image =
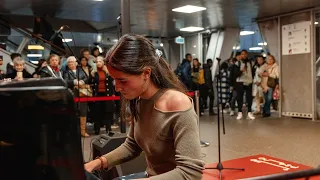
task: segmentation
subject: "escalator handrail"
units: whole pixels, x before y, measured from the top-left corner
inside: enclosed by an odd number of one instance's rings
[[[6,40],[6,41],[14,45],[15,46],[19,47],[19,45],[9,39]],[[25,48],[22,50],[26,52],[27,55],[29,52],[26,48]]]
[[[4,19],[0,17],[0,23],[1,23],[6,26],[9,25],[9,27],[14,28],[16,30],[32,39],[37,39],[43,42],[45,43],[43,44],[48,44],[52,47],[51,48],[53,47],[53,49],[57,50],[62,53],[66,54],[67,52],[63,49],[57,46],[51,42],[44,39],[36,34],[35,34],[29,30],[28,29],[19,27],[12,23],[7,20],[4,20]]]

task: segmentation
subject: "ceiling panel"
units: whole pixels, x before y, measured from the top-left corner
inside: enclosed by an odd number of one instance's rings
[[[294,11],[320,5],[320,0],[131,0],[131,28],[132,32],[154,36],[174,37],[182,34],[178,29],[188,26],[201,26],[205,28],[238,27],[245,29],[255,27],[254,18],[261,17],[266,17]],[[71,19],[87,21],[89,25],[98,30],[114,31],[117,24],[117,18],[120,13],[120,0],[105,0],[100,2],[91,0],[56,0],[52,1],[46,0],[0,0],[1,5],[0,13],[9,14],[31,15],[35,13],[42,15],[47,14],[54,17],[62,19]],[[174,8],[189,4],[190,5],[204,6],[208,10],[191,14],[172,12],[173,7]]]

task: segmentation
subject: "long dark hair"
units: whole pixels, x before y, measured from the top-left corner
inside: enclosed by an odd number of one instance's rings
[[[150,41],[146,38],[142,36],[132,34],[128,34],[121,37],[117,43],[107,52],[106,57],[106,65],[123,72],[129,74],[134,75],[138,75],[142,74],[145,67],[151,67],[151,74],[150,78],[152,82],[157,88],[164,89],[174,89],[181,92],[186,93],[186,90],[184,86],[173,72],[169,65],[166,61],[162,56],[158,56],[154,47]],[[136,104],[138,99],[128,100],[122,97],[121,110],[121,116],[122,120],[127,119],[128,110],[130,110],[130,117],[129,121],[133,119],[138,120],[138,116]]]

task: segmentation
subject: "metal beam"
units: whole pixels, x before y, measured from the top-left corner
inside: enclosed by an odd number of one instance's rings
[[[121,0],[121,21],[122,31],[122,35],[127,34],[131,32],[130,27],[130,0]]]

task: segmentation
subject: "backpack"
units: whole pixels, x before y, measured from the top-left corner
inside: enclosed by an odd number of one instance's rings
[[[180,64],[176,69],[175,71],[174,71],[177,76],[181,81],[183,77],[182,76],[183,64]]]

